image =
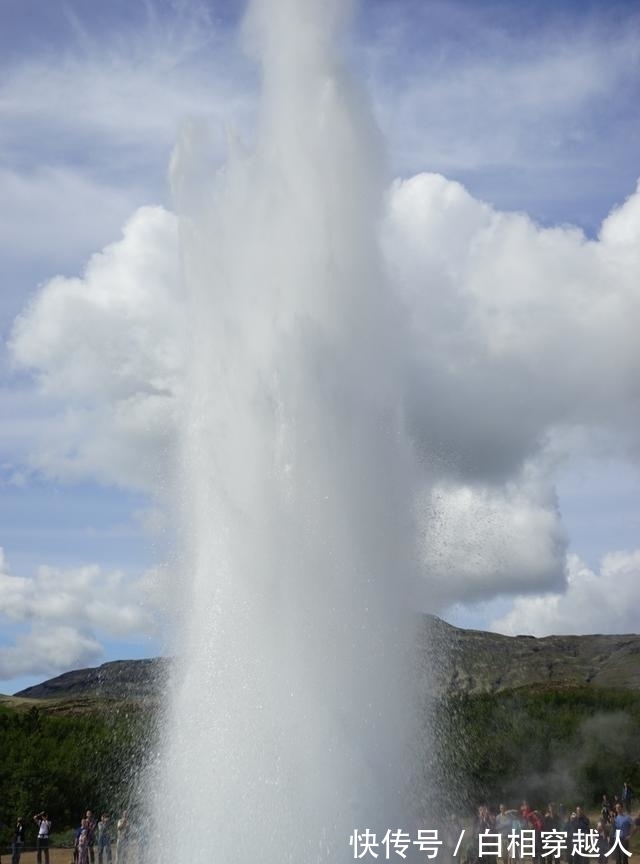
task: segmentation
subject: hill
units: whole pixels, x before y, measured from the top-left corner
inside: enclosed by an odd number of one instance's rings
[[[494,694],[521,688],[538,689],[564,689],[578,687],[631,690],[640,690],[640,635],[594,635],[533,637],[523,635],[512,637],[481,631],[456,628],[435,617],[425,617],[420,642],[423,669],[431,675],[432,687],[439,694]],[[426,676],[422,686],[429,686]]]
[[[33,700],[93,698],[110,699],[154,700],[158,697],[167,677],[169,661],[164,658],[135,660],[119,660],[105,663],[98,667],[70,671],[15,693],[14,698]]]
[[[436,617],[425,616],[420,629],[419,646],[420,691],[437,695],[502,693],[520,688],[553,690],[581,687],[640,691],[640,635],[597,635],[532,637],[523,635],[512,637],[481,631],[457,628]],[[130,700],[143,703],[161,698],[171,661],[162,658],[108,662],[98,667],[71,671],[15,693],[14,698],[22,700],[75,700],[79,703],[89,700]]]

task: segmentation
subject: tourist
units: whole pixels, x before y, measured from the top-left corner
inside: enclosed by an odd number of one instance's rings
[[[480,845],[479,836],[485,834],[492,834],[494,829],[494,818],[487,806],[483,804],[478,807],[477,814],[474,824],[473,833],[474,846],[473,853],[473,860],[477,862],[480,858]],[[483,864],[496,864],[496,856],[483,854],[482,859]]]
[[[495,832],[500,835],[500,842],[501,860],[506,864],[508,864],[509,856],[508,846],[509,842],[509,834],[511,830],[512,820],[512,815],[508,812],[504,803],[499,804],[499,811],[495,819]]]
[[[616,856],[616,864],[627,864],[631,854],[628,846],[628,842],[635,831],[635,827],[633,821],[628,813],[626,813],[621,802],[616,805],[616,814],[613,821],[613,830],[612,834],[613,844],[609,851],[612,852],[615,848]]]
[[[103,858],[106,858],[106,864],[111,864],[112,860],[111,841],[111,826],[109,814],[103,813],[100,820],[97,824],[98,858],[98,864],[104,864]]]
[[[77,833],[75,846],[76,850],[76,858],[77,864],[89,864],[89,821],[86,817],[81,820],[81,826]]]
[[[576,825],[577,815],[575,811],[570,814],[568,819],[563,826],[563,830],[566,834],[566,861],[570,864],[575,864],[576,857],[574,853],[574,835],[577,831],[577,823]]]
[[[599,864],[605,864],[607,855],[611,845],[607,828],[607,823],[602,820],[597,823],[596,830],[598,835],[596,843],[598,854],[598,860]]]
[[[584,812],[582,806],[578,805],[576,808],[575,830],[582,832],[582,836],[588,834],[590,830],[590,821]],[[576,854],[574,857],[574,861],[578,864],[588,864],[589,858],[583,854]],[[584,840],[581,849],[585,850]]]
[[[631,810],[631,803],[634,796],[634,792],[632,788],[626,780],[623,785],[621,800],[624,810],[629,814]]]
[[[44,856],[44,864],[49,864],[49,841],[51,826],[51,822],[44,810],[34,816],[34,820],[38,826],[38,833],[36,842],[37,856],[37,864],[41,864]]]
[[[86,810],[85,817],[87,824],[87,842],[90,864],[95,864],[95,852],[94,850],[96,831],[97,822],[91,810]]]
[[[85,816],[81,820],[80,826],[75,830],[74,845],[74,852],[73,859],[76,864],[79,862],[80,848],[80,837],[84,838],[82,842],[86,849],[88,855],[87,836],[87,820]]]
[[[522,859],[522,834],[523,830],[528,830],[528,821],[525,815],[519,810],[508,811],[512,817],[511,829],[509,835],[508,851],[510,864],[518,864]]]
[[[534,849],[533,860],[541,864],[542,864],[542,833],[545,829],[545,822],[543,814],[539,810],[535,809],[529,812],[528,819],[529,824],[534,833]]]
[[[22,851],[24,849],[25,839],[25,826],[22,817],[18,817],[14,830],[12,838],[12,864],[19,864]]]
[[[554,802],[550,802],[547,806],[543,819],[544,825],[544,830],[547,834],[553,831],[559,831],[561,824],[560,818],[556,810]]]

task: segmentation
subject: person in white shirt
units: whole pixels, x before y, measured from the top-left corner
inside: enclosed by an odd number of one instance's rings
[[[49,839],[51,827],[51,822],[44,810],[34,816],[34,820],[38,825],[38,832],[36,845],[37,853],[37,864],[42,864],[43,854],[44,851],[44,864],[49,864]]]

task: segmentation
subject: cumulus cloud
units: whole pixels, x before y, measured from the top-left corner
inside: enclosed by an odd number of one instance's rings
[[[23,675],[53,674],[78,665],[86,665],[99,659],[103,653],[102,640],[109,637],[120,638],[154,634],[157,625],[154,615],[157,599],[152,588],[158,581],[150,572],[134,580],[120,571],[106,572],[94,565],[64,570],[46,566],[40,567],[34,576],[12,575],[0,548],[0,619],[12,627],[17,626],[21,629],[12,645],[0,647],[0,681]]]
[[[431,173],[395,183],[389,192],[382,241],[391,286],[406,309],[412,335],[406,345],[405,413],[424,473],[420,511],[428,516],[424,521],[424,563],[438,608],[460,601],[557,588],[565,583],[567,539],[553,482],[558,466],[572,458],[572,442],[580,439],[582,452],[613,453],[634,460],[638,453],[640,356],[636,350],[640,299],[640,191],[636,191],[606,219],[596,240],[570,226],[543,228],[522,213],[501,212],[472,197],[461,185]],[[33,465],[51,476],[68,480],[92,479],[155,492],[167,478],[158,476],[158,465],[171,463],[177,440],[186,334],[180,287],[176,219],[163,208],[141,208],[126,225],[122,239],[91,258],[82,279],[56,278],[46,283],[16,323],[11,344],[15,365],[32,371],[42,392],[62,407],[33,457]]]
[[[60,405],[60,413],[49,423],[34,457],[34,466],[50,476],[65,480],[97,479],[102,482],[147,490],[156,489],[165,477],[158,476],[158,464],[171,463],[184,343],[184,310],[181,304],[176,223],[173,215],[159,206],[139,209],[123,228],[123,237],[91,258],[82,278],[56,277],[45,284],[16,322],[10,347],[15,366],[33,371],[42,394]]]
[[[491,623],[491,629],[509,635],[524,633],[539,636],[550,634],[611,633],[637,633],[640,604],[637,588],[640,577],[640,550],[612,552],[603,557],[598,571],[588,568],[575,553],[569,555],[567,561],[568,580],[565,591],[516,598],[510,611]]]
[[[473,198],[462,186],[437,175],[423,174],[393,185],[389,199],[388,217],[383,240],[392,283],[400,290],[414,331],[408,362],[406,404],[410,426],[434,483],[426,509],[425,564],[440,584],[438,591],[453,601],[544,589],[564,582],[566,539],[553,486],[557,466],[571,457],[573,441],[580,440],[583,454],[592,446],[602,456],[604,441],[612,451],[636,459],[639,437],[637,386],[640,358],[635,346],[640,310],[640,273],[638,191],[607,217],[597,240],[589,240],[574,227],[542,228],[523,213],[502,213]]]
[[[583,425],[613,427],[631,440],[636,438],[638,407],[634,394],[640,359],[634,347],[640,300],[637,289],[640,257],[636,241],[638,190],[604,222],[599,241],[589,241],[575,227],[541,228],[522,213],[500,213],[473,199],[462,187],[436,175],[419,175],[395,186],[391,196],[387,251],[393,282],[399,286],[411,315],[415,336],[415,363],[408,403],[414,409],[414,422],[428,452],[440,451],[449,468],[466,478],[500,481],[520,468],[531,451],[542,446],[555,427]]]

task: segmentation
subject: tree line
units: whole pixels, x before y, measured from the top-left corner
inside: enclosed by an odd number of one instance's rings
[[[474,810],[477,803],[527,799],[545,805],[548,800],[597,804],[604,793],[617,793],[624,779],[640,789],[640,692],[580,687],[563,690],[525,689],[494,694],[458,694],[427,702],[423,709],[424,734],[416,753],[416,794],[420,796],[422,809],[431,814]],[[127,703],[101,704],[93,711],[54,713],[44,708],[0,708],[0,842],[7,843],[17,815],[29,820],[32,814],[47,809],[56,833],[75,827],[80,815],[88,809],[119,813],[131,803],[128,799],[155,740],[156,717],[153,710]]]
[[[46,810],[52,822],[54,834],[67,831],[78,824],[80,816],[88,809],[118,813],[126,807],[135,776],[145,759],[145,750],[152,737],[155,726],[153,715],[136,707],[115,705],[106,710],[104,704],[100,710],[77,713],[52,713],[34,706],[27,710],[0,707],[0,844],[8,844],[17,817],[21,816],[30,825],[33,814]]]

